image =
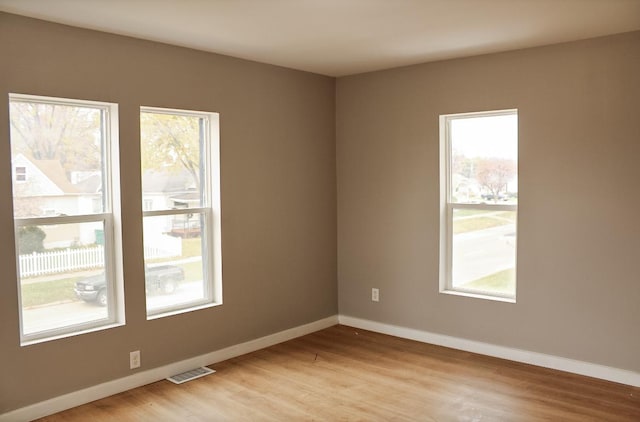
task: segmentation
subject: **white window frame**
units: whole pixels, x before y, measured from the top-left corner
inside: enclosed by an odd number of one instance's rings
[[[453,218],[454,210],[507,211],[513,211],[517,214],[518,204],[466,203],[452,202],[451,193],[451,164],[452,160],[451,137],[451,121],[460,118],[487,117],[511,115],[518,115],[518,109],[507,109],[503,110],[440,115],[440,242],[439,287],[441,293],[458,295],[516,303],[516,291],[512,294],[503,294],[492,291],[485,291],[478,289],[467,289],[453,286],[452,272],[453,268]],[[516,218],[516,233],[515,237],[516,245],[516,290],[517,286],[517,216]]]
[[[109,328],[124,325],[125,321],[122,260],[122,246],[120,212],[118,127],[118,105],[113,103],[10,93],[8,102],[29,102],[64,106],[87,107],[100,109],[102,114],[103,164],[104,184],[102,188],[104,193],[104,209],[102,213],[67,216],[50,216],[30,218],[14,218],[16,267],[17,271],[18,295],[20,326],[20,337],[22,346]],[[108,295],[107,318],[83,323],[73,324],[63,327],[26,334],[24,332],[21,284],[19,262],[19,244],[18,229],[24,226],[50,226],[66,224],[89,223],[102,222],[104,227],[105,255],[105,275]]]
[[[158,216],[171,216],[195,214],[203,214],[205,221],[205,229],[201,228],[201,235],[203,239],[202,257],[203,263],[203,279],[204,299],[196,301],[164,307],[152,310],[147,309],[147,319],[154,319],[210,307],[222,304],[222,270],[221,237],[220,175],[220,162],[219,113],[142,106],[139,113],[146,113],[176,115],[201,118],[204,122],[203,134],[204,138],[203,149],[205,168],[201,187],[203,194],[203,204],[199,207],[166,209],[162,210],[142,210],[143,218]]]

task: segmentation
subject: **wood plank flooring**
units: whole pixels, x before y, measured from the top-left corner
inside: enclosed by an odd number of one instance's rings
[[[343,326],[335,326],[297,339],[210,366],[218,373],[179,385],[161,381],[41,419],[48,422],[73,421],[396,421],[640,421],[640,389],[595,379],[397,338]]]

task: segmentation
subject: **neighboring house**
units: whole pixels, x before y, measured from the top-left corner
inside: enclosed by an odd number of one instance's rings
[[[143,200],[143,209],[146,211],[164,209],[191,208],[200,206],[200,196],[193,177],[188,171],[169,171],[145,170],[142,180]],[[183,216],[154,217],[146,219],[144,225],[145,233],[166,234],[181,237],[195,237],[200,235],[200,219],[196,215],[188,214]]]
[[[452,178],[453,187],[452,191],[454,196],[456,200],[465,201],[476,201],[481,199],[482,188],[476,180],[472,178],[468,178],[462,175],[455,173]]]
[[[100,172],[94,171],[72,172],[69,176],[58,160],[38,160],[20,153],[16,155],[12,161],[13,170],[14,212],[15,217],[41,217],[67,215],[87,214],[101,211],[101,181]],[[47,235],[44,241],[45,248],[68,247],[74,245],[96,244],[96,237],[102,228],[101,223],[85,223],[63,226],[59,225],[47,227],[45,231]]]
[[[101,179],[99,171],[76,171],[67,173],[58,160],[38,160],[21,153],[14,156],[12,163],[13,168],[14,210],[15,216],[25,218],[98,213],[102,211]],[[199,197],[192,175],[186,171],[171,172],[167,171],[147,170],[143,176],[143,210],[189,208],[199,205]],[[43,246],[47,249],[102,243],[102,225],[98,223],[83,223],[83,224],[48,226],[45,230],[47,235]],[[149,238],[155,238],[167,234],[178,237],[189,237],[200,236],[200,219],[190,214],[183,216],[154,217],[144,220],[145,235]]]

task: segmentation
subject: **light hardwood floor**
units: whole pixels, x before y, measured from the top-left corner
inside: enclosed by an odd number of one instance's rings
[[[630,421],[640,422],[640,389],[604,381],[378,334],[344,326],[335,326],[288,342],[213,365],[217,373],[177,386],[164,380],[41,419],[45,421],[285,421]]]

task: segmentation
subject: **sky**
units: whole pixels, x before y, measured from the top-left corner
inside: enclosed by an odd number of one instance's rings
[[[451,135],[452,149],[469,158],[480,157],[493,157],[517,160],[517,114],[475,117],[457,117],[451,120]]]

